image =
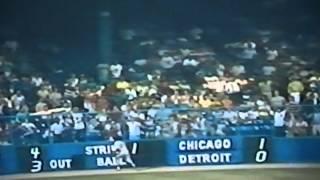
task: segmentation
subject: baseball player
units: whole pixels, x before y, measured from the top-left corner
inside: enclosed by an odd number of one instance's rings
[[[120,160],[123,159],[133,167],[135,167],[135,164],[132,160],[128,149],[125,143],[125,142],[118,140],[114,142],[113,147],[114,150],[116,155],[115,156],[116,158],[117,170],[120,170]]]

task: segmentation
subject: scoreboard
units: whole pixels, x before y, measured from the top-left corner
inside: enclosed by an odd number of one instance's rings
[[[38,173],[44,171],[74,170],[95,169],[102,169],[115,168],[116,164],[116,160],[114,155],[112,152],[112,144],[109,142],[101,142],[97,143],[68,143],[45,145],[39,146],[17,147],[15,152],[16,156],[16,162],[14,163],[19,173],[23,172],[26,173]],[[146,166],[159,166],[165,164],[165,158],[163,154],[165,145],[163,141],[134,141],[126,143],[131,155],[133,161],[140,165],[141,167]],[[120,165],[126,167],[127,165],[124,160],[120,160]],[[150,152],[157,152],[155,154]]]
[[[217,137],[198,139],[175,139],[153,140],[130,141],[126,142],[128,148],[137,167],[179,166],[221,165],[236,164],[251,164],[274,163],[320,163],[320,138],[280,138],[259,136],[253,137],[234,136],[232,137]],[[31,146],[0,146],[0,174],[31,173],[54,171],[82,170],[97,169],[106,169],[115,168],[116,164],[114,155],[112,152],[112,144],[109,142],[93,142],[89,143],[66,143]],[[126,167],[128,166],[125,161],[121,161],[121,166]]]

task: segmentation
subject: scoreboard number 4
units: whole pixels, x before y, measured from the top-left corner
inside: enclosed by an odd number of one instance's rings
[[[32,147],[30,150],[30,154],[31,154],[33,159],[38,159],[38,158],[40,154],[39,147]]]
[[[260,138],[259,147],[259,148],[255,155],[255,161],[258,163],[262,163],[266,161],[267,159],[268,153],[265,149],[266,138]]]
[[[40,172],[42,169],[42,162],[39,157],[41,153],[39,147],[33,147],[31,148],[30,149],[30,154],[32,157],[32,162],[31,160],[32,165],[30,171],[33,173]]]

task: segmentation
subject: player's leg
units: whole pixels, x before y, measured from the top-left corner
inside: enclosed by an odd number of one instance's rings
[[[120,170],[121,169],[120,164],[121,166],[121,158],[124,157],[123,154],[119,154],[115,156],[116,162],[116,166],[117,170]]]
[[[133,162],[129,154],[128,153],[125,157],[125,161],[131,165],[132,167],[136,167],[135,163]]]

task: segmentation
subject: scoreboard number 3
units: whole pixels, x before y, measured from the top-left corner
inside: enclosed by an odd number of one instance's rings
[[[266,161],[267,159],[268,153],[265,148],[266,138],[260,138],[258,151],[256,152],[255,157],[255,161],[258,163],[262,163]]]
[[[41,153],[39,147],[32,147],[30,150],[30,154],[32,157],[32,162],[31,160],[32,166],[30,170],[33,173],[40,172],[42,169],[42,162],[39,158],[39,157]]]

